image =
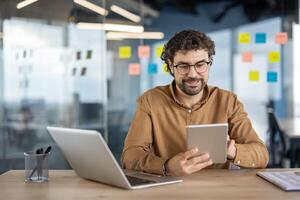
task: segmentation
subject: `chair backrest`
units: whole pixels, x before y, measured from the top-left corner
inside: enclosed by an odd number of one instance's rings
[[[280,125],[277,118],[273,108],[269,107],[267,108],[268,114],[269,127],[270,139],[270,152],[272,157],[273,163],[269,163],[274,166],[278,165],[283,166],[283,160],[285,156],[286,158],[286,144],[284,135],[284,131],[280,128]],[[273,160],[276,160],[275,156],[279,156],[279,163]],[[281,155],[276,155],[275,151],[276,152],[280,154]],[[279,140],[280,141],[276,141],[277,137]],[[278,145],[280,145],[280,149],[279,147]],[[278,133],[278,137],[275,136],[277,136]]]

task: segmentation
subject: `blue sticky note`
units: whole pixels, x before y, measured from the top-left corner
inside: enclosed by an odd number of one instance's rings
[[[256,33],[255,42],[258,43],[266,43],[266,33]]]
[[[148,65],[148,73],[151,74],[156,74],[157,72],[157,64],[151,63]]]
[[[277,82],[278,76],[277,72],[268,72],[267,75],[267,82],[268,82],[272,83]]]

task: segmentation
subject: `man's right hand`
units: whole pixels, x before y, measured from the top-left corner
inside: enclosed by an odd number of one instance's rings
[[[211,159],[210,159],[208,154],[197,155],[198,150],[197,148],[193,148],[185,152],[181,153],[180,153],[168,160],[165,166],[167,171],[167,174],[173,176],[182,176],[194,173],[213,164]]]

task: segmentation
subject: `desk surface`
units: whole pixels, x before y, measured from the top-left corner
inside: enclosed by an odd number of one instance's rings
[[[283,131],[284,130],[288,137],[293,138],[300,138],[300,118],[286,118],[288,119],[283,119],[279,121],[281,127]]]
[[[79,177],[72,170],[52,170],[49,172],[50,178],[48,183],[38,184],[24,182],[24,171],[20,170],[14,171],[10,171],[0,176],[0,199],[28,200],[45,199],[49,200],[54,199],[58,200],[63,199],[87,199],[91,200],[96,199],[141,199],[145,200],[162,199],[168,199],[172,200],[177,199],[226,199],[230,200],[239,199],[260,199],[265,200],[269,199],[276,200],[290,200],[295,199],[299,200],[300,192],[285,192],[255,175],[258,170],[234,170],[230,171],[226,170],[208,169],[184,178],[184,182],[176,184],[155,187],[137,190],[125,190],[86,180]]]

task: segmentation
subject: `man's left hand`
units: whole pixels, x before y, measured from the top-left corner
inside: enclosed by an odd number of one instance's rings
[[[232,140],[228,138],[227,145],[227,157],[229,160],[233,160],[236,156],[236,150],[237,152],[235,145],[235,140]]]

